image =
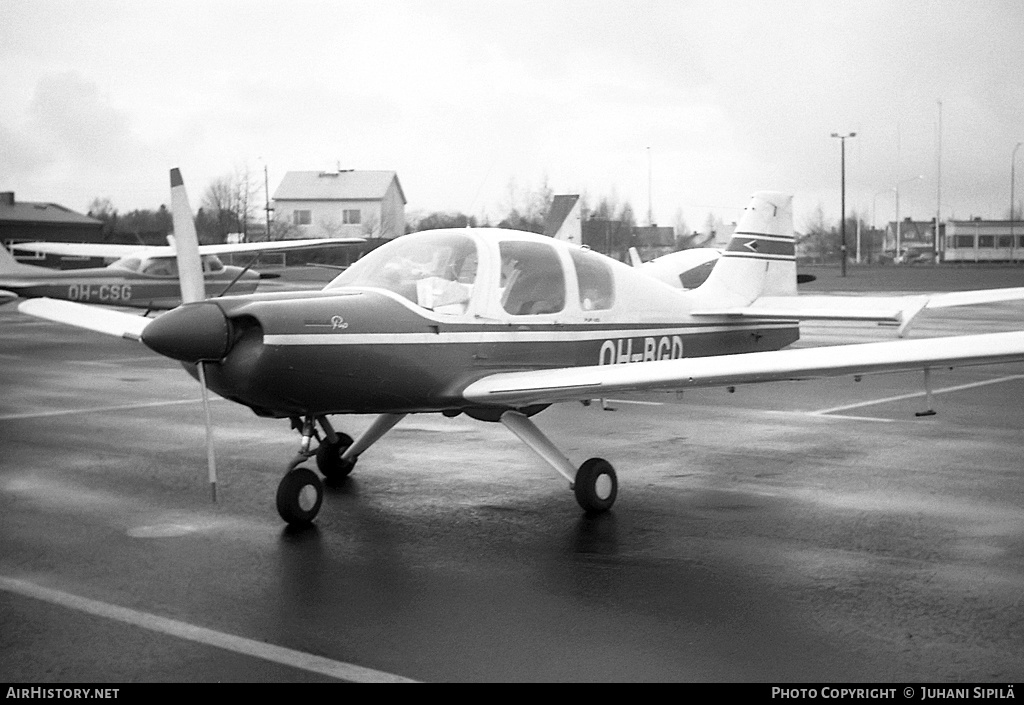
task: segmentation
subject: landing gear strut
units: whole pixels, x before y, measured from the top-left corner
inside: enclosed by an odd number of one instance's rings
[[[310,524],[317,515],[323,500],[324,484],[314,472],[300,465],[315,455],[317,467],[331,486],[338,483],[350,474],[360,454],[367,449],[403,418],[405,414],[384,414],[377,417],[368,429],[355,441],[349,436],[335,431],[325,416],[309,416],[292,419],[293,427],[301,431],[300,450],[287,467],[286,473],[279,484],[276,499],[278,511],[283,520],[289,524],[301,526]],[[316,427],[318,423],[325,434],[322,441]],[[318,442],[317,449],[310,450],[314,437]]]
[[[568,480],[579,505],[589,514],[598,514],[608,511],[614,503],[617,496],[617,477],[613,466],[607,461],[601,458],[592,458],[584,462],[577,470],[561,452],[536,426],[525,414],[510,410],[503,413],[500,418],[502,423],[560,474]]]

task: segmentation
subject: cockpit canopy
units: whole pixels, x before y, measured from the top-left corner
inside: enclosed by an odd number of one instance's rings
[[[556,247],[549,239],[504,231],[478,230],[474,231],[438,230],[401,237],[370,252],[330,283],[327,288],[368,287],[392,291],[418,306],[439,314],[458,315],[470,312],[491,316],[535,316],[558,313],[577,305],[581,311],[597,311],[611,308],[615,300],[614,275],[606,258],[584,249]]]

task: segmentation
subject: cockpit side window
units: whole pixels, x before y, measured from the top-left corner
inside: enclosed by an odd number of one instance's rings
[[[476,245],[472,239],[459,233],[439,232],[412,235],[394,240],[367,254],[329,284],[327,289],[350,286],[383,288],[394,292],[422,307],[441,314],[458,315],[466,312],[476,281],[478,265],[478,255]]]
[[[155,276],[177,276],[177,264],[175,259],[171,258],[158,258],[143,263],[142,273]]]
[[[566,284],[558,254],[554,248],[544,243],[517,241],[502,241],[499,246],[501,258],[501,302],[505,311],[514,315],[531,315],[557,313],[564,309]]]
[[[221,272],[224,268],[223,264],[217,257],[210,255],[212,256],[206,256],[202,258],[203,271],[208,273]]]
[[[141,266],[141,260],[137,257],[126,257],[119,259],[109,266],[134,272],[138,272]]]
[[[614,303],[614,280],[612,270],[602,257],[588,250],[573,249],[570,254],[576,270],[579,287],[579,297],[580,307],[585,311],[610,309]]]

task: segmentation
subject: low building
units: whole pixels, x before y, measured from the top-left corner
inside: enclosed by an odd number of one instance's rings
[[[406,199],[396,174],[392,171],[373,171],[339,170],[335,171],[292,171],[285,174],[273,197],[274,218],[276,222],[288,224],[295,238],[361,237],[388,240],[404,234]]]
[[[944,250],[942,254],[943,261],[956,262],[1014,262],[1024,260],[1024,221],[996,220],[984,220],[976,218],[971,220],[949,220],[944,225],[943,240]]]
[[[78,213],[58,204],[47,202],[16,201],[14,192],[0,192],[0,242],[5,246],[18,242],[50,241],[57,242],[103,242],[103,221]],[[61,266],[63,258],[53,255],[45,256],[22,252],[15,252],[17,259],[32,259],[34,264],[44,264],[48,266]],[[91,262],[83,261],[83,266]]]
[[[906,262],[933,259],[936,248],[935,231],[935,220],[916,221],[908,217],[900,221],[890,221],[886,227],[883,246],[883,256],[897,262]]]
[[[633,245],[637,250],[642,260],[647,261],[664,255],[676,251],[677,245],[674,227],[650,225],[648,226],[634,226],[633,231]]]
[[[103,223],[99,220],[80,214],[56,203],[40,202],[16,201],[14,192],[0,192],[0,240],[5,242],[18,241],[101,242]]]

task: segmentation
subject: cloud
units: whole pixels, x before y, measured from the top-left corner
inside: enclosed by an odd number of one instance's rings
[[[130,145],[134,140],[130,130],[128,114],[114,108],[100,92],[96,84],[86,80],[73,71],[40,77],[28,109],[28,128],[54,153],[79,165],[89,165],[93,168],[119,158],[126,144]]]

